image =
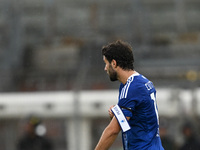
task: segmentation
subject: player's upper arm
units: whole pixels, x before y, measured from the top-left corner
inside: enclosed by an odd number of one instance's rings
[[[108,130],[113,134],[118,134],[121,130],[121,128],[115,116],[114,116],[111,121],[109,125],[106,127],[110,129]]]
[[[112,134],[118,134],[121,130],[121,128],[118,121],[115,116],[114,116],[111,121],[110,123],[107,127],[111,133]],[[131,119],[129,118],[131,117],[126,117],[127,120]]]

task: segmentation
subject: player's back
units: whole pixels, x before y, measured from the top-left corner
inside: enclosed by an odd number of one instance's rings
[[[156,91],[153,85],[153,83],[143,76],[138,74],[138,75],[134,76],[127,81],[127,84],[129,84],[129,88],[127,90],[127,95],[128,96],[123,99],[119,99],[119,104],[131,108],[132,112],[131,113],[126,110],[124,111],[125,115],[130,117],[129,123],[131,127],[131,129],[125,133],[124,133],[124,137],[126,133],[126,136],[128,144],[128,150],[147,149],[152,149],[156,150],[160,148],[162,149],[158,129],[159,129],[158,124],[158,113],[155,99],[156,93]]]

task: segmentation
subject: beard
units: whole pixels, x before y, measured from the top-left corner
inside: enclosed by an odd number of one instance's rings
[[[109,77],[111,81],[115,81],[118,80],[117,77],[117,72],[113,69],[111,65],[109,67],[109,72],[108,70]]]

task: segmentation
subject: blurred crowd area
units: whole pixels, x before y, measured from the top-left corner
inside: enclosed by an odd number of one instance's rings
[[[106,0],[96,1],[88,0],[84,1],[64,0],[28,0],[30,1],[23,0],[19,1],[11,0],[4,1],[0,0],[0,5],[0,70],[0,91],[4,92],[15,91],[38,91],[61,90],[69,90],[74,88],[75,82],[78,78],[82,78],[82,89],[106,89],[117,88],[116,84],[108,82],[107,77],[103,70],[104,68],[101,53],[101,47],[117,39],[121,39],[128,42],[132,45],[135,56],[135,67],[137,71],[145,75],[153,81],[156,86],[174,86],[186,88],[193,86],[190,81],[195,82],[195,86],[199,86],[200,72],[199,68],[200,58],[200,21],[199,17],[200,11],[200,4],[199,0],[130,0],[121,1],[117,0],[104,1]]]
[[[81,134],[77,136],[81,136],[75,141],[76,147],[72,146],[73,141],[69,138],[73,138],[69,130],[69,124],[67,118],[56,118],[43,118],[42,123],[42,128],[38,128],[34,127],[33,130],[35,136],[28,135],[27,125],[30,123],[23,119],[1,119],[0,122],[0,141],[0,149],[3,150],[57,150],[93,150],[97,143],[102,133],[106,126],[109,122],[109,118],[101,117],[90,119],[90,125],[89,127],[91,132],[89,138],[87,136],[83,139]],[[173,118],[160,116],[160,135],[162,142],[163,147],[167,150],[200,150],[200,141],[199,137],[200,125],[197,121],[198,120],[186,119],[184,123],[183,120],[178,117]],[[110,150],[122,150],[122,143],[120,133]],[[41,143],[48,144],[46,147],[41,148]],[[84,140],[86,143],[83,143]]]
[[[88,0],[83,1],[77,0],[0,0],[0,92],[28,92],[82,90],[97,90],[118,89],[118,82],[110,82],[104,70],[104,64],[102,60],[101,49],[102,46],[119,39],[129,42],[132,46],[135,57],[135,70],[142,74],[151,80],[157,88],[165,87],[172,88],[188,89],[192,91],[200,86],[200,0],[122,0],[102,0],[98,1]],[[184,137],[188,135],[188,129],[184,130],[184,125],[192,128],[198,134],[192,137],[199,139],[200,127],[199,115],[195,115],[183,117],[170,117],[160,116],[160,123],[162,137],[168,136],[170,140],[166,139],[167,145],[173,145],[167,149],[179,149],[184,142]],[[14,150],[17,142],[23,131],[21,118],[7,118],[1,117],[0,123],[0,150]],[[62,150],[66,149],[68,143],[66,127],[66,123],[67,119],[61,118],[43,118],[48,131],[47,134],[52,140],[56,150]],[[108,121],[106,118],[92,120],[93,141],[91,145],[94,147]],[[118,141],[114,147],[115,150],[120,149]],[[0,111],[4,109],[0,104]]]

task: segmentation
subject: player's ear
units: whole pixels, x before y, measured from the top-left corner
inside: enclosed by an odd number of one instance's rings
[[[115,67],[113,68],[117,67],[117,63],[116,60],[113,59],[111,63],[112,67]]]

